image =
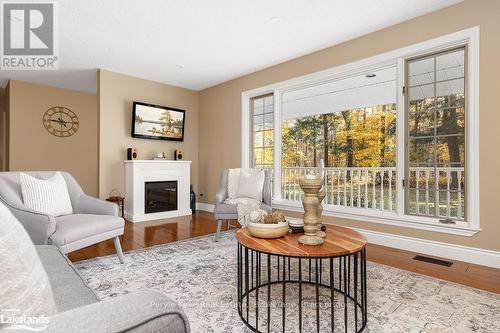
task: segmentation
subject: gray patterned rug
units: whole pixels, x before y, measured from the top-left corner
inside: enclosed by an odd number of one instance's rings
[[[176,300],[184,309],[190,320],[192,332],[250,332],[239,318],[236,306],[237,285],[236,280],[236,244],[234,232],[225,232],[218,243],[214,243],[211,237],[205,237],[168,244],[125,253],[125,265],[119,265],[116,256],[103,257],[79,262],[75,264],[84,278],[100,297],[105,298],[127,293],[139,289],[148,288],[157,290]],[[367,262],[368,282],[368,324],[365,332],[500,332],[500,295],[378,264]],[[304,332],[316,332],[315,322],[304,321]],[[291,310],[286,318],[292,328],[297,315]],[[272,331],[281,331],[279,316],[276,325],[272,325]],[[321,323],[322,331],[329,332],[328,323]],[[336,323],[336,329],[343,331]]]

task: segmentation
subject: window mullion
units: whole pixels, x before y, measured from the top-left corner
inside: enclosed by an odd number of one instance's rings
[[[397,83],[396,87],[397,91],[397,105],[396,122],[397,126],[396,133],[397,150],[396,163],[396,175],[397,179],[396,186],[396,213],[401,216],[405,214],[405,192],[406,190],[403,186],[403,180],[406,176],[406,160],[405,156],[406,136],[406,121],[405,112],[406,108],[405,105],[406,101],[403,89],[405,82],[404,75],[405,77],[404,61],[401,57],[397,63]]]
[[[440,211],[439,204],[440,199],[439,186],[439,179],[440,175],[438,174],[437,163],[437,96],[437,74],[436,61],[436,57],[434,57],[434,80],[433,84],[434,94],[434,106],[433,110],[434,122],[433,136],[434,134],[433,143],[433,157],[435,184],[435,195],[434,193],[435,202],[434,217],[439,218]]]
[[[282,179],[281,174],[282,170],[281,153],[281,144],[282,140],[281,135],[281,121],[282,117],[281,110],[281,91],[275,90],[274,93],[274,138],[273,142],[274,148],[274,157],[273,194],[273,199],[281,200],[281,183]]]

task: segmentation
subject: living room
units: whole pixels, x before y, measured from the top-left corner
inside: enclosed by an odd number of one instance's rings
[[[6,1],[2,1],[2,47],[0,75],[0,245],[0,275],[6,286],[0,293],[0,331],[21,330],[88,332],[369,332],[495,332],[500,331],[500,248],[497,200],[499,159],[495,152],[499,114],[495,111],[500,52],[500,4],[497,0],[374,1],[225,1],[215,2],[151,1],[146,4],[135,1]]]

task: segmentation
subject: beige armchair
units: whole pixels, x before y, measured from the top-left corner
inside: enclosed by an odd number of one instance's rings
[[[224,202],[228,197],[228,177],[229,169],[225,169],[221,172],[219,190],[216,195],[215,211],[215,218],[217,221],[217,230],[216,228],[215,242],[219,239],[222,221],[226,219],[228,228],[229,228],[229,220],[238,219],[237,206],[226,204]],[[264,170],[265,174],[265,178],[262,193],[262,203],[260,204],[260,208],[270,213],[272,212],[271,203],[271,177],[270,170]]]
[[[118,216],[118,208],[116,204],[94,198],[85,194],[75,179],[68,172],[61,172],[66,182],[72,205],[74,214],[58,216],[54,216],[32,210],[24,205],[22,198],[19,172],[0,172],[0,201],[4,203],[25,228],[35,245],[51,244],[57,246],[61,252],[65,254],[113,238],[117,254],[121,263],[123,263],[123,256],[119,236],[123,235],[124,229],[124,219]],[[40,172],[24,172],[34,177],[41,179],[47,179],[53,176],[56,171],[42,171]]]

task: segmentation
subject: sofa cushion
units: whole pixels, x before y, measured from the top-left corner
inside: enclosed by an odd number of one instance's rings
[[[0,275],[1,279],[0,298],[0,311],[8,309],[14,310],[17,312],[1,313],[10,316],[16,316],[25,315],[31,317],[38,317],[42,315],[49,316],[57,312],[56,305],[50,283],[41,261],[29,236],[23,227],[4,204],[0,202]]]
[[[50,240],[53,245],[61,246],[80,240],[104,233],[110,231],[124,228],[124,221],[121,217],[105,215],[80,214],[79,214],[61,216],[56,218],[56,232],[50,236]]]
[[[115,297],[110,297],[104,300],[75,309],[59,313],[52,317],[45,332],[60,333],[76,332],[85,333],[108,332],[147,333],[189,333],[190,331],[188,319],[179,305],[167,297],[156,291],[144,289]],[[17,333],[13,331],[7,333]]]
[[[59,312],[68,310],[96,302],[98,298],[82,279],[73,265],[59,250],[56,246],[45,245],[35,246],[38,254],[48,276],[53,292],[56,305]]]
[[[24,205],[32,210],[55,216],[65,215],[73,213],[72,205],[65,179],[60,172],[56,172],[53,176],[47,179],[39,179],[22,172],[20,174],[20,179],[21,191]]]

